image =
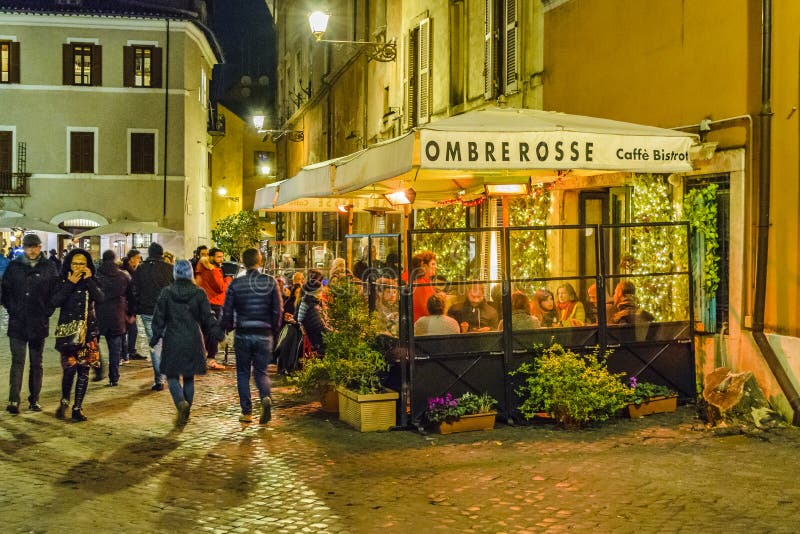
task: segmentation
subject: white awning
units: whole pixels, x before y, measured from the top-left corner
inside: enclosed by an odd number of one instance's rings
[[[257,199],[255,209],[277,209],[301,198],[345,198],[380,199],[384,193],[412,186],[417,194],[414,208],[427,207],[460,191],[480,195],[486,183],[552,182],[560,174],[591,175],[609,172],[668,173],[692,171],[688,150],[697,137],[684,132],[604,119],[529,109],[508,109],[492,107],[466,113],[424,125],[405,135],[373,145],[353,154],[305,167],[296,175],[282,183],[275,207]],[[308,202],[318,208],[308,207],[308,212],[323,208],[320,202]]]

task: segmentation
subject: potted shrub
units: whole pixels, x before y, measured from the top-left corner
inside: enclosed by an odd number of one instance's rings
[[[677,411],[677,394],[668,387],[648,382],[638,382],[635,376],[630,378],[630,387],[628,391],[628,400],[627,411],[630,418],[636,418],[655,413],[664,413]]]
[[[541,349],[533,361],[524,363],[510,375],[522,377],[522,383],[516,390],[522,401],[519,410],[526,419],[532,419],[542,412],[547,412],[559,423],[568,427],[580,427],[607,420],[628,403],[628,392],[620,380],[624,373],[614,374],[609,372],[606,365],[606,355],[599,355],[599,348],[589,354],[581,355],[555,344],[547,348]]]
[[[443,397],[429,398],[426,414],[428,421],[436,425],[439,433],[444,434],[477,430],[492,430],[495,424],[497,400],[486,393],[478,395],[468,392],[456,399],[449,392]]]
[[[367,300],[356,284],[345,279],[329,287],[329,319],[333,330],[324,334],[326,357],[335,358],[336,362],[331,368],[331,378],[337,387],[339,406],[339,418],[361,431],[387,430],[396,425],[396,404],[399,394],[382,387],[381,378],[388,369],[388,364],[384,356],[374,347],[377,331],[375,317],[370,314]]]
[[[336,392],[334,378],[337,374],[338,358],[331,355],[324,355],[318,358],[303,358],[301,368],[294,376],[289,378],[297,387],[303,395],[320,398],[321,410],[327,413],[338,413],[338,396]]]

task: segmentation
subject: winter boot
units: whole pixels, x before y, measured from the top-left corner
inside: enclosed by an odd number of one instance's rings
[[[72,411],[72,417],[73,421],[85,421],[87,420],[86,416],[82,413],[82,403],[88,388],[88,373],[81,373],[79,372],[76,383],[75,394],[75,400]]]
[[[55,413],[56,418],[63,420],[69,407],[69,399],[65,398],[62,398],[59,407]]]

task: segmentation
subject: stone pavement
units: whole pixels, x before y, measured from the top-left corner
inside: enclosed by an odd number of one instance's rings
[[[135,362],[123,367],[118,389],[91,382],[85,409],[89,422],[59,421],[52,415],[58,403],[60,371],[52,337],[47,343],[42,413],[0,414],[0,532],[340,532],[594,532],[797,532],[800,528],[800,486],[797,481],[800,433],[792,427],[755,437],[735,434],[726,437],[704,430],[688,406],[673,414],[617,421],[592,431],[563,431],[547,425],[512,427],[500,424],[494,431],[438,436],[407,431],[362,434],[317,411],[318,405],[296,397],[288,385],[276,382],[273,421],[266,427],[239,424],[233,367],[197,378],[195,404],[189,424],[181,433],[173,428],[174,410],[168,392],[150,392],[152,377],[148,362]],[[5,405],[10,361],[7,338],[0,339],[0,397]]]

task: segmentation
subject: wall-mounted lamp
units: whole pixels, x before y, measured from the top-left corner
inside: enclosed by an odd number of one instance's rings
[[[239,202],[239,197],[233,196],[229,196],[227,190],[224,186],[220,186],[217,190],[217,194],[221,197],[235,202]]]
[[[314,11],[309,17],[309,23],[312,33],[317,41],[338,44],[347,44],[359,46],[365,50],[369,60],[373,60],[381,62],[389,62],[396,60],[396,45],[394,40],[387,42],[354,41],[340,40],[327,40],[322,38],[327,29],[329,14],[319,11]]]
[[[256,129],[256,130],[261,131],[263,127],[265,119],[264,115],[257,112],[252,118],[253,123]]]
[[[519,195],[526,195],[530,193],[530,185],[527,183],[523,183],[519,184],[485,184],[485,192],[487,196],[496,196]]]
[[[258,171],[259,169],[259,174],[264,175],[269,175],[271,169],[269,165],[260,165]]]
[[[413,204],[416,197],[416,192],[412,188],[408,188],[410,189],[401,190],[386,194],[384,196],[389,203],[393,205],[404,205]]]

